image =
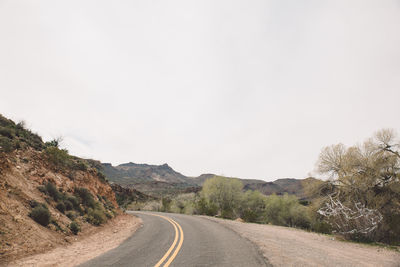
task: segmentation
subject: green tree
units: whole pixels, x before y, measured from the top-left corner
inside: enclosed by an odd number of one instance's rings
[[[257,222],[261,223],[261,222],[265,221],[266,209],[266,203],[267,197],[258,191],[253,191],[249,190],[244,193],[241,200],[240,205],[239,212],[240,218],[247,222]]]
[[[241,197],[243,185],[241,181],[237,179],[228,178],[224,177],[216,176],[216,177],[209,179],[204,182],[201,194],[202,197],[207,200],[208,205],[215,205],[222,217],[227,218],[233,218],[236,216],[236,212],[240,204]]]

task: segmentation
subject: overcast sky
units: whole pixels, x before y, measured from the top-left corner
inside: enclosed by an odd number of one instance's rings
[[[303,178],[313,171],[321,148],[339,142],[349,145],[362,141],[383,127],[400,129],[400,1],[355,1],[215,0],[124,0],[112,1],[0,0],[0,113],[16,121],[25,120],[30,128],[48,140],[60,136],[64,137],[64,145],[72,154],[118,164],[128,162],[159,164],[167,163],[181,173],[191,176],[212,173],[238,177],[271,180],[281,177]]]

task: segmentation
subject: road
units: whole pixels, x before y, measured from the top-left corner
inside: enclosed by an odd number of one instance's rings
[[[269,266],[254,244],[243,238],[231,230],[215,222],[196,216],[191,216],[178,214],[141,212],[128,212],[139,217],[143,220],[143,226],[138,230],[118,247],[103,254],[81,265],[82,267],[91,266],[180,266],[188,267],[193,266],[244,266],[248,267],[257,266]]]

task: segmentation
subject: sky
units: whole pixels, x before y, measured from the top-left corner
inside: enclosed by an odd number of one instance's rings
[[[0,113],[16,121],[24,120],[32,131],[39,133],[45,141],[62,136],[64,145],[73,155],[96,159],[116,165],[127,162],[158,164],[166,163],[186,176],[198,176],[204,172],[236,177],[261,179],[269,181],[285,177],[302,178],[316,174],[315,165],[322,147],[338,143],[353,145],[363,141],[379,129],[390,128],[400,131],[400,1],[336,0],[275,0],[145,0],[68,0],[0,0]]]

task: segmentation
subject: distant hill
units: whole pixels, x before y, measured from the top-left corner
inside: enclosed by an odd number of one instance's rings
[[[181,174],[172,169],[168,164],[158,165],[138,164],[130,162],[130,163],[121,164],[117,166],[113,166],[109,163],[102,163],[102,170],[109,181],[113,182],[125,187],[132,187],[141,192],[154,196],[158,196],[166,194],[173,194],[187,192],[195,192],[200,190],[200,186],[194,183],[192,179]]]
[[[315,179],[313,178],[302,179],[286,178],[278,179],[272,182],[268,182],[261,180],[254,179],[250,179],[232,178],[233,179],[239,179],[243,184],[243,190],[257,190],[265,195],[269,195],[273,194],[282,195],[286,193],[293,195],[295,195],[300,198],[305,198],[304,190],[305,180],[309,181]],[[203,174],[198,177],[192,178],[195,183],[200,186],[207,180],[215,176],[214,174]]]
[[[157,196],[168,194],[173,194],[187,192],[196,192],[201,190],[201,187],[206,180],[215,176],[215,174],[203,174],[197,177],[187,177],[172,169],[168,164],[158,165],[138,164],[130,162],[130,163],[121,164],[117,166],[113,166],[109,163],[102,163],[104,175],[111,181],[125,187],[131,187],[146,194]],[[266,195],[276,194],[281,195],[285,193],[295,195],[300,198],[304,198],[303,185],[304,179],[297,179],[289,178],[279,179],[273,182],[267,182],[262,180],[233,178],[231,179],[239,179],[244,184],[244,190],[257,190]]]

